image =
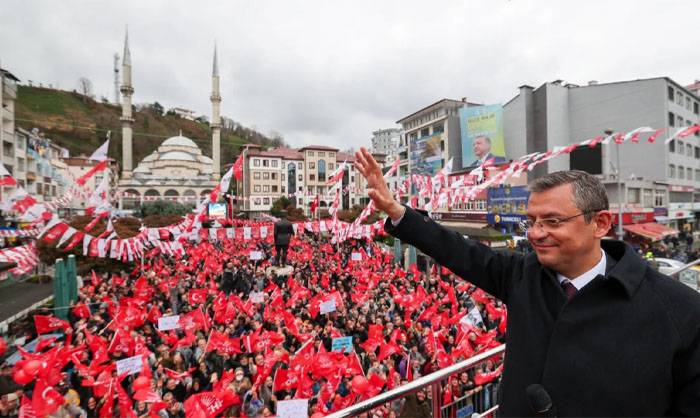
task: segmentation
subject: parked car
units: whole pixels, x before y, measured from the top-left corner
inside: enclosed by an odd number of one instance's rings
[[[665,258],[654,258],[653,261],[656,264],[658,271],[664,274],[668,274],[686,264],[682,262],[677,260]]]
[[[679,278],[680,281],[695,290],[700,292],[700,266],[696,265],[680,273]]]

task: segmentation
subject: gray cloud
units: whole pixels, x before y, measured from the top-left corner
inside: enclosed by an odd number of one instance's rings
[[[586,2],[503,0],[472,2],[462,0],[431,2],[414,0],[394,1],[237,1],[205,2],[179,1],[41,1],[9,0],[0,9],[0,57],[3,66],[22,79],[74,89],[80,76],[92,79],[96,94],[112,98],[112,54],[121,52],[125,24],[129,25],[137,103],[159,101],[166,106],[184,106],[209,115],[211,56],[215,39],[218,44],[222,78],[223,114],[266,132],[278,131],[294,146],[318,142],[343,148],[367,145],[373,129],[392,127],[397,119],[446,96],[488,103],[509,101],[520,84],[538,85],[547,80],[562,79],[579,84],[595,79],[603,82],[666,75],[686,84],[700,77],[694,24],[683,16],[696,10],[694,1],[649,2],[628,0],[615,2],[595,0]]]

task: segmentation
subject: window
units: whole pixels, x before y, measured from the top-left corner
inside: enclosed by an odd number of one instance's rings
[[[53,185],[51,187],[51,192],[52,196],[56,196],[57,192],[56,194],[56,187],[57,186]]]
[[[335,153],[333,152],[329,152],[328,155],[330,157],[334,157],[335,155]]]
[[[678,174],[678,179],[684,179],[685,170],[683,166],[678,166],[677,176]]]
[[[692,157],[693,155],[693,148],[690,144],[686,145],[686,154],[688,157]]]
[[[263,175],[263,180],[269,180],[270,173],[266,172],[264,172]]]
[[[25,162],[24,158],[18,157],[17,162],[17,168],[18,172],[23,172],[25,169]]]
[[[696,181],[700,181],[700,169],[695,169],[695,179]]]
[[[263,204],[265,205],[269,205],[270,203],[270,199],[269,197],[265,197],[264,199],[263,197]]]
[[[692,168],[688,167],[686,170],[686,177],[688,180],[692,180],[693,178],[693,172]]]
[[[18,137],[16,143],[16,148],[19,149],[24,149],[24,144],[25,138],[23,137]]]
[[[308,165],[308,169],[312,170],[315,169],[315,163],[313,162],[309,162]]]
[[[684,119],[680,116],[679,117],[678,115],[677,120],[678,127],[683,127],[684,123]]]
[[[668,143],[669,148],[669,152],[675,152],[675,140],[673,140]]]
[[[254,192],[259,193],[261,188],[261,186],[259,185],[254,185]]]
[[[653,203],[653,191],[650,189],[644,189],[643,192],[643,198],[642,205],[645,207],[652,207]]]
[[[303,175],[299,174],[298,176],[298,180],[299,182],[303,181]]]
[[[256,158],[254,159],[253,160],[253,164],[255,167],[259,167],[260,165],[260,160]]]
[[[304,169],[303,168],[302,163],[300,162],[297,163],[297,168],[300,170]]]
[[[427,126],[426,128],[422,128],[420,132],[420,136],[421,138],[424,137],[429,136],[429,129]]]
[[[276,185],[272,185],[271,188],[271,192],[277,193],[278,191],[278,186]]]
[[[444,133],[444,122],[441,122],[432,126],[434,136],[436,134]]]
[[[325,160],[319,160],[318,163],[318,180],[321,181],[326,181],[326,164]]]
[[[683,105],[683,94],[679,91],[677,92],[676,103],[681,106]]]
[[[675,92],[672,86],[668,86],[668,99],[671,101],[673,101],[675,96]]]
[[[692,102],[690,97],[686,97],[686,108],[687,110],[691,110],[691,102]]]
[[[285,193],[285,186],[281,186],[281,193]]]
[[[275,169],[278,165],[278,161],[276,160],[271,160],[271,167],[275,167]]]
[[[675,115],[671,112],[669,112],[668,115],[668,120],[669,126],[674,127],[675,125]]]
[[[310,156],[314,156],[314,151],[308,151],[308,155]]]
[[[661,207],[665,206],[665,192],[662,190],[657,190],[655,191],[654,202],[654,206],[657,207]]]
[[[684,154],[685,150],[685,144],[681,141],[679,141],[678,144],[678,153],[680,154]]]
[[[676,174],[675,173],[675,165],[671,164],[670,166],[669,164],[669,178],[675,178]]]
[[[640,200],[640,189],[638,188],[628,188],[628,192],[627,201],[629,203],[636,204],[641,203]]]
[[[699,114],[700,112],[700,106],[698,102],[695,102],[693,105],[693,111],[695,114]]]
[[[261,198],[257,197],[259,198],[255,198],[254,200],[254,204],[256,205],[260,205],[261,203]]]
[[[268,193],[270,192],[270,186],[268,185],[263,185],[263,192]]]
[[[271,173],[270,172],[270,177],[272,180],[276,180],[277,178],[277,173],[273,173],[275,172]]]
[[[41,183],[37,183],[36,186],[37,194],[41,195],[42,193],[42,185]]]
[[[309,174],[309,180],[311,181],[315,181],[315,174]]]
[[[325,152],[323,151],[319,151],[318,154],[319,157],[325,157]]]
[[[253,173],[254,180],[255,179],[260,179],[260,172],[257,172],[257,171]]]
[[[334,163],[328,163],[328,170],[330,171],[335,170],[335,168]]]
[[[700,159],[700,147],[696,147],[698,146],[694,147],[694,156],[696,159]]]

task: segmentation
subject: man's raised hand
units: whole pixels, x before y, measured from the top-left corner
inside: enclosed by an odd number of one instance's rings
[[[381,168],[371,154],[362,146],[359,151],[355,153],[355,167],[363,176],[367,182],[368,194],[378,209],[386,213],[392,220],[396,221],[402,217],[405,210],[405,208],[395,200],[384,179]]]

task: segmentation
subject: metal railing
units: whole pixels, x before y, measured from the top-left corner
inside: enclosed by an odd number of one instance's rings
[[[403,397],[426,387],[430,386],[432,390],[432,399],[433,405],[432,409],[434,418],[442,417],[442,411],[440,393],[440,383],[451,376],[468,370],[476,366],[505,351],[505,344],[499,346],[474,356],[459,363],[450,366],[430,374],[416,379],[406,384],[393,389],[339,411],[337,411],[327,416],[327,418],[347,418],[356,416],[367,412],[387,403]],[[498,406],[494,406],[488,411],[494,410]]]
[[[696,265],[700,265],[700,258],[699,258],[676,269],[672,271],[667,276],[676,277],[682,272]]]

